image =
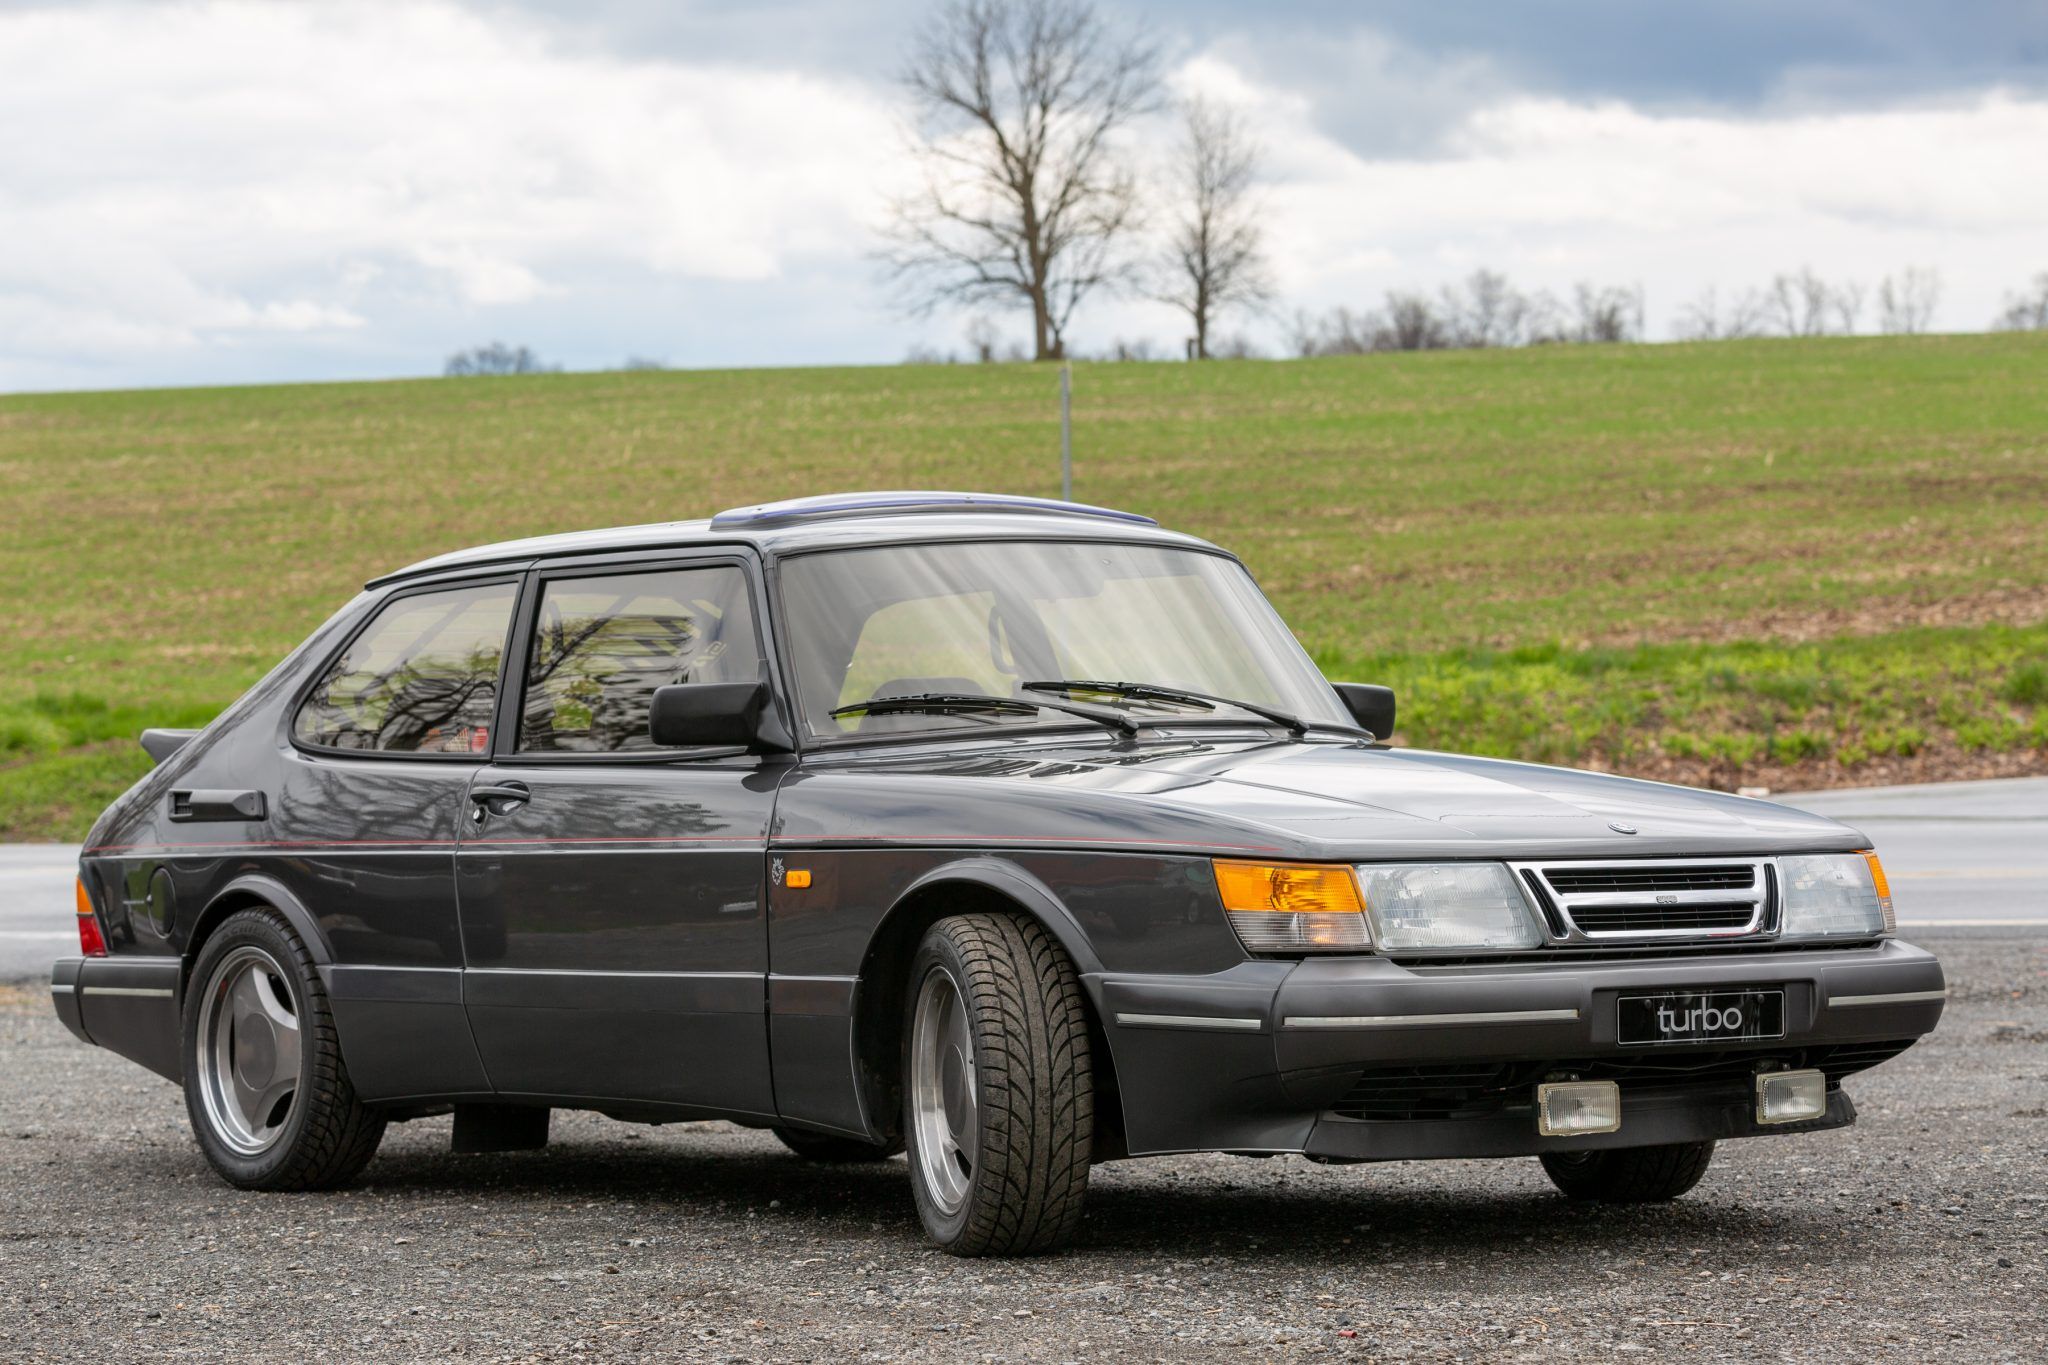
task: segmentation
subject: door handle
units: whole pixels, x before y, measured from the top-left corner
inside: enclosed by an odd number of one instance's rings
[[[266,793],[256,790],[177,789],[170,793],[169,818],[175,822],[250,822],[265,820],[267,813]]]
[[[471,815],[473,822],[482,823],[488,814],[505,815],[513,807],[527,803],[531,798],[530,788],[522,782],[508,781],[501,783],[475,786],[469,790],[468,795],[473,804]]]

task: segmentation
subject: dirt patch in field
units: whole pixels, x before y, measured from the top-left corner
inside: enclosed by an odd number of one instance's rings
[[[1886,756],[1847,766],[1826,758],[1791,763],[1735,763],[1726,761],[1665,757],[1620,766],[1590,761],[1583,765],[1593,770],[1731,792],[1744,787],[1760,787],[1775,792],[1896,785],[2048,775],[2048,749],[2001,752],[1968,751],[1932,743],[1920,752],[1906,757]]]
[[[2048,583],[1980,590],[1964,597],[1917,600],[1906,597],[1882,597],[1855,606],[1770,609],[1721,615],[1709,620],[1658,619],[1625,629],[1592,636],[1590,643],[1613,646],[1679,642],[1722,643],[1765,640],[1799,643],[1842,637],[1879,635],[1910,628],[1991,625],[2025,626],[2048,621]]]

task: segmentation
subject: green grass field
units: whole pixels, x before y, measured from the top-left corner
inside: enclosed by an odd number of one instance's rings
[[[2048,337],[2003,335],[1528,349],[1280,362],[1081,365],[1075,375],[1077,498],[1145,511],[1239,551],[1331,676],[1389,681],[1403,691],[1404,741],[1716,783],[1821,784],[2048,769]],[[198,724],[219,709],[374,574],[452,547],[544,531],[694,516],[748,501],[852,488],[929,486],[1057,494],[1056,373],[1023,365],[608,374],[0,398],[0,838],[72,837],[148,763],[132,740],[143,724]]]

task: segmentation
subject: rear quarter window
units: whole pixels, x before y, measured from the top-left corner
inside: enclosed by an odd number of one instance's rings
[[[516,596],[515,584],[498,583],[407,595],[388,602],[321,675],[294,716],[293,736],[301,744],[343,750],[395,753],[482,754],[489,750],[499,671]]]

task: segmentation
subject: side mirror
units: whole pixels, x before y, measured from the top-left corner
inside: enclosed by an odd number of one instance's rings
[[[738,747],[756,751],[787,751],[790,747],[772,708],[769,686],[764,682],[676,684],[657,688],[651,696],[649,714],[649,736],[655,745],[665,747]]]
[[[1338,683],[1333,685],[1358,726],[1371,732],[1377,740],[1386,741],[1394,732],[1397,712],[1395,693],[1391,688],[1379,685],[1355,683]]]

